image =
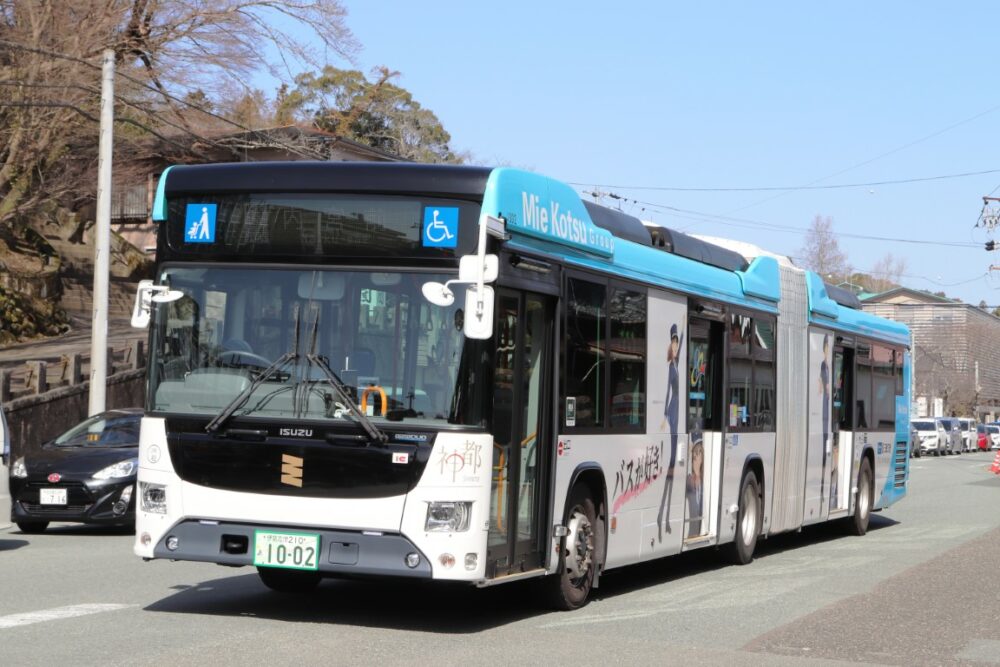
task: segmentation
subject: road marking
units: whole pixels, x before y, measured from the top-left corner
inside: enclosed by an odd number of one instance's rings
[[[9,615],[0,617],[0,629],[4,629],[45,622],[123,609],[134,605],[110,604],[83,604],[60,607],[44,610]]]

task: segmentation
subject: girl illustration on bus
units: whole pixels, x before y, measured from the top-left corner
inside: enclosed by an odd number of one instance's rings
[[[657,520],[659,529],[659,539],[662,543],[663,528],[667,533],[671,533],[670,520],[670,498],[672,491],[675,464],[676,460],[678,435],[679,393],[679,380],[678,363],[682,341],[678,334],[678,326],[672,323],[670,331],[670,341],[667,353],[667,360],[668,380],[663,421],[660,430],[664,431],[669,425],[670,435],[670,454],[669,463],[667,468],[663,494]]]

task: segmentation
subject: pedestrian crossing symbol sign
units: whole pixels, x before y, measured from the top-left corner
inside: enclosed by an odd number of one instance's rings
[[[215,243],[216,227],[217,205],[204,203],[191,203],[186,205],[185,224],[185,243]]]

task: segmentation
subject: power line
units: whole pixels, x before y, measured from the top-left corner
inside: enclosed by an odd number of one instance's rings
[[[1000,109],[1000,105],[996,105],[932,133],[898,147],[885,152],[823,177],[816,179],[804,185],[811,186],[821,182],[869,164],[883,158],[901,151],[945,133],[953,129],[996,111]],[[788,192],[780,192],[774,195],[729,211],[729,215],[784,196]]]
[[[828,190],[906,184],[951,179],[990,174],[1000,173],[1000,168],[987,170],[902,179],[875,181],[868,182],[825,185],[777,186],[743,187],[692,187],[592,184],[569,182],[570,185],[585,187],[589,185],[596,188],[678,192],[752,192]]]
[[[718,214],[714,214],[671,206],[666,204],[632,199],[613,194],[592,192],[585,191],[583,194],[594,196],[605,195],[625,202],[629,202],[649,208],[658,209],[662,212],[670,211],[676,216],[703,222],[710,222],[728,226],[753,229],[762,229],[784,233],[806,234],[809,230],[793,226]],[[981,244],[972,242],[924,240],[920,239],[887,237],[843,232],[837,232],[837,236],[841,237],[865,240],[967,248],[980,248]]]

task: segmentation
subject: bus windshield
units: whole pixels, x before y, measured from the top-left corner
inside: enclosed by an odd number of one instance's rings
[[[180,299],[158,305],[151,347],[151,373],[148,409],[155,412],[215,415],[224,410],[282,355],[292,353],[296,357],[259,384],[233,416],[342,421],[346,424],[353,419],[344,399],[330,386],[322,370],[306,356],[316,353],[347,387],[350,397],[373,421],[480,426],[483,422],[481,394],[475,383],[484,359],[481,342],[467,340],[462,333],[462,311],[459,303],[447,309],[431,305],[421,295],[420,286],[428,280],[444,281],[453,276],[423,272],[284,269],[183,265],[164,268],[160,281],[183,293]]]

